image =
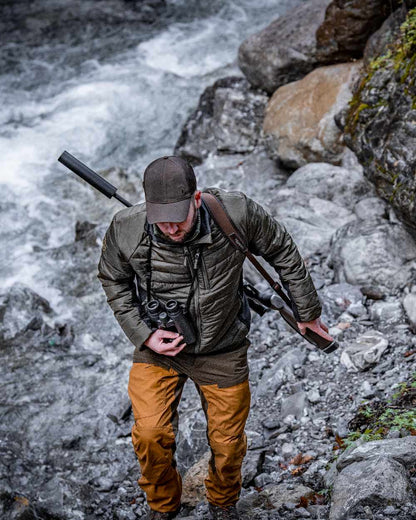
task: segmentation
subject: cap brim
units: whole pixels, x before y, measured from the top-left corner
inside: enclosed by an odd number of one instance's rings
[[[188,215],[191,199],[191,198],[178,202],[161,204],[146,202],[147,221],[151,224],[162,222],[181,222],[185,221]]]

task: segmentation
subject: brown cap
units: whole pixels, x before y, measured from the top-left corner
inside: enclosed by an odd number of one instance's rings
[[[154,161],[148,165],[144,172],[143,185],[145,194],[147,217],[149,223],[153,224],[157,222],[180,222],[185,221],[189,211],[191,199],[196,190],[196,180],[193,168],[187,161],[179,157],[173,156],[165,156]]]

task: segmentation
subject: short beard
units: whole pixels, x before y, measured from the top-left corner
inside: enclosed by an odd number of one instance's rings
[[[195,231],[195,226],[197,221],[198,215],[198,209],[196,209],[191,226],[191,228],[189,232],[187,232],[181,240],[175,240],[171,239],[169,235],[163,234],[166,240],[173,244],[182,244],[186,242],[191,238]]]

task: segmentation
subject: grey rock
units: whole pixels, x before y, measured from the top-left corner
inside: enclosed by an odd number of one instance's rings
[[[356,338],[355,342],[349,345],[342,351],[340,361],[348,370],[355,371],[363,371],[377,363],[380,359],[383,353],[387,348],[388,344],[388,340],[381,332],[375,331],[368,331]]]
[[[260,473],[262,474],[256,476],[254,480],[254,485],[259,488],[263,488],[266,484],[270,484],[273,481],[271,477],[268,473]]]
[[[317,65],[316,55],[316,31],[324,19],[325,9],[329,2],[328,0],[313,0],[304,5],[297,7],[292,11],[274,21],[267,27],[260,32],[251,36],[240,45],[238,56],[238,62],[241,69],[252,85],[272,93],[280,86],[300,78],[309,72]]]
[[[16,283],[9,289],[0,296],[0,316],[1,320],[0,329],[0,339],[7,340],[11,340],[29,328],[37,327],[40,328],[43,323],[42,314],[51,314],[52,310],[48,301],[28,287],[20,283]]]
[[[248,517],[251,515],[253,508],[265,508],[270,507],[270,505],[267,498],[256,491],[252,491],[252,492],[245,494],[243,492],[237,504],[237,510],[240,515],[247,515]]]
[[[412,270],[416,264],[416,245],[412,238],[403,226],[390,223],[386,221],[363,221],[359,220],[347,224],[336,231],[331,241],[331,252],[329,260],[335,271],[336,281],[341,282],[346,281],[354,285],[373,285],[389,289],[395,289],[405,286],[412,278]]]
[[[325,287],[320,293],[321,299],[323,303],[323,316],[331,322],[338,319],[346,311],[350,312],[350,309],[359,308],[362,304],[363,295],[358,287],[347,283],[340,283],[338,284],[333,284]]]
[[[273,197],[270,204],[277,218],[287,227],[303,256],[309,256],[318,253],[329,254],[330,241],[334,233],[348,223],[356,219],[355,215],[348,209],[334,202],[315,197],[308,197],[301,193],[296,188],[284,188],[280,189]]]
[[[407,316],[413,330],[416,330],[416,292],[411,292],[404,297],[403,302],[403,306],[405,310]]]
[[[253,480],[258,474],[261,470],[262,463],[264,459],[264,451],[260,449],[261,450],[248,450],[243,462],[242,470],[243,486],[248,487]]]
[[[341,206],[351,210],[355,208],[358,201],[364,197],[368,197],[368,193],[372,191],[373,188],[365,178],[361,170],[355,169],[350,169],[326,163],[310,163],[298,169],[292,173],[285,185],[290,188],[296,188],[298,191],[306,196],[318,197],[335,203]]]
[[[279,168],[275,161],[269,158],[263,146],[259,145],[252,153],[242,154],[212,154],[200,165],[196,166],[195,170],[200,186],[216,186],[228,190],[235,190],[242,191],[252,198],[267,206],[270,202],[273,193],[282,185],[287,181],[288,173]]]
[[[375,219],[376,220],[387,217],[387,204],[381,199],[377,197],[369,197],[358,201],[354,208],[356,215],[362,220],[366,220],[366,221]]]
[[[306,393],[302,391],[291,395],[283,399],[281,405],[281,416],[283,420],[288,416],[293,415],[298,421],[305,415],[306,405],[307,407],[306,398]]]
[[[400,302],[394,301],[390,302],[378,301],[371,306],[370,311],[370,318],[376,323],[382,324],[386,326],[390,326],[398,323],[403,320],[403,310]]]
[[[387,439],[379,441],[373,441],[365,443],[343,454],[337,463],[337,469],[340,471],[350,464],[371,459],[377,460],[379,458],[391,458],[408,468],[412,467],[416,462],[416,437],[409,436],[404,438],[396,439]]]
[[[277,362],[275,367],[269,369],[264,372],[255,392],[255,398],[266,395],[274,395],[284,382],[294,379],[293,370],[296,365],[303,364],[305,358],[305,354],[299,351],[292,351],[283,355]]]
[[[403,504],[413,500],[412,493],[405,469],[399,462],[385,457],[381,456],[376,459],[369,461],[354,462],[341,471],[335,481],[332,496],[329,520],[345,520],[353,515],[355,510],[361,505],[368,503],[387,504]]]
[[[364,398],[369,398],[374,396],[374,389],[371,384],[367,381],[363,381],[363,382],[360,388],[360,392]]]
[[[281,454],[283,458],[287,460],[291,458],[295,455],[296,448],[294,444],[292,443],[283,443],[282,447],[281,448]]]
[[[291,486],[287,484],[280,484],[276,485],[272,485],[266,486],[264,490],[260,494],[268,498],[272,506],[278,509],[288,502],[297,504],[301,497],[307,497],[314,493],[313,489],[302,485],[295,485]]]
[[[194,163],[199,164],[211,153],[218,151],[224,151],[234,153],[249,152],[253,151],[261,136],[260,129],[267,100],[267,96],[263,93],[252,89],[246,80],[240,77],[228,77],[216,81],[212,86],[208,87],[201,96],[197,109],[188,119],[183,128],[175,147],[175,154],[184,157]]]
[[[310,403],[314,404],[318,403],[321,399],[321,398],[320,394],[318,390],[312,390],[307,393],[307,398]]]

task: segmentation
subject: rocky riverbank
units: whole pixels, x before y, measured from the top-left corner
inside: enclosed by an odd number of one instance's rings
[[[412,2],[310,0],[243,43],[238,54],[244,76],[221,78],[206,90],[184,126],[174,151],[194,161],[200,185],[242,190],[266,206],[291,231],[307,263],[323,302],[324,317],[341,348],[327,356],[287,329],[276,313],[254,318],[251,334],[250,377],[253,401],[247,428],[249,448],[243,471],[243,493],[238,507],[244,519],[405,520],[416,518],[416,419],[415,410],[416,334],[416,248],[411,223],[414,208],[410,197],[391,197],[391,188],[411,194],[414,169],[412,131],[413,45],[404,49],[399,71],[394,68],[395,46],[389,58],[381,58],[390,42],[404,46],[413,15],[406,12]],[[145,498],[136,483],[139,469],[130,443],[131,418],[126,390],[132,347],[119,331],[94,276],[105,226],[97,224],[104,210],[97,207],[94,219],[77,222],[73,243],[51,249],[36,248],[32,257],[48,271],[58,263],[63,274],[55,283],[72,307],[72,317],[59,316],[48,301],[20,283],[0,295],[0,352],[7,398],[2,409],[1,476],[1,515],[11,519],[133,519],[145,516]],[[195,389],[187,384],[182,403],[177,459],[185,480],[184,507],[179,518],[207,519],[202,483],[207,459],[204,418]],[[115,168],[105,173],[127,198],[138,200],[142,195],[135,176]],[[373,158],[392,161],[400,176],[381,191],[375,179]],[[360,61],[367,41],[365,62],[370,69],[362,75]],[[246,276],[261,287],[263,283],[249,267]],[[388,107],[375,107],[388,91]],[[392,146],[398,127],[400,146]]]

